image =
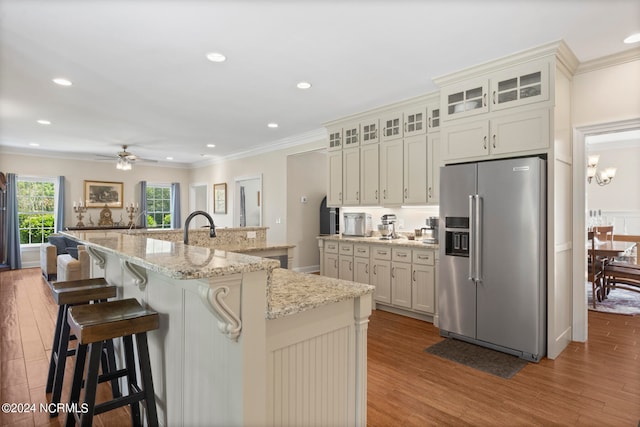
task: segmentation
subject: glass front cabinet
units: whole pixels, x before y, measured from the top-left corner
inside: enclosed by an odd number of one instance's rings
[[[491,94],[491,109],[495,111],[537,102],[545,101],[549,99],[549,63],[545,61],[524,64],[521,66],[503,72],[496,75],[490,80]]]

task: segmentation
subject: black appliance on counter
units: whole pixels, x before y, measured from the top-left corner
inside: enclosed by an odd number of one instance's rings
[[[320,208],[320,235],[339,234],[339,208],[327,207],[327,197],[324,197],[321,203]]]

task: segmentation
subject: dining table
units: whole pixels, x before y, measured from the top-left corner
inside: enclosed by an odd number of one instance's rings
[[[595,253],[596,257],[603,257],[610,258],[623,255],[623,254],[630,253],[636,245],[636,242],[618,241],[609,241],[611,240],[601,241],[596,239],[595,246]],[[591,256],[592,250],[591,245],[588,245],[588,252]]]

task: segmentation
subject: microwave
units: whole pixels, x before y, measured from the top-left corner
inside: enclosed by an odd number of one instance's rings
[[[370,214],[364,213],[343,213],[343,220],[344,230],[342,234],[345,236],[370,237],[372,234],[372,218]]]

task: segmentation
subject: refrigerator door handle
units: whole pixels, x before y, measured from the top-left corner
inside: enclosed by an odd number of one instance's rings
[[[475,280],[478,282],[482,281],[482,255],[482,225],[483,221],[482,214],[482,199],[479,195],[475,195],[475,227],[475,233],[474,237],[475,241],[475,254],[474,258],[475,264],[475,273],[476,275]]]
[[[475,282],[474,271],[475,261],[474,263],[475,254],[475,250],[474,243],[475,239],[474,234],[475,230],[474,223],[474,204],[475,195],[469,195],[469,222],[470,226],[469,235],[471,241],[469,243],[469,255],[468,260],[469,264],[468,273],[468,280]]]

